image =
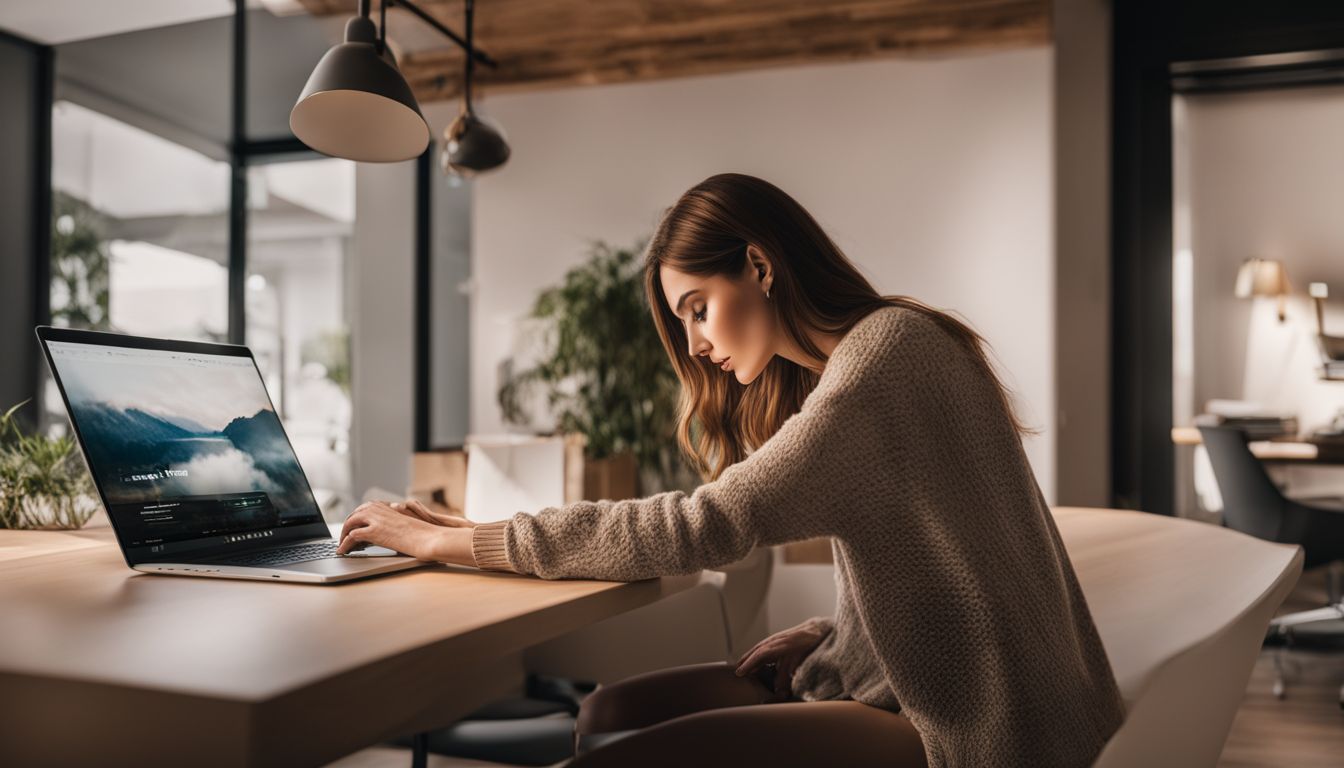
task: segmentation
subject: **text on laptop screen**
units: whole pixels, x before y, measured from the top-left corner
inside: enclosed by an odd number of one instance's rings
[[[50,341],[48,347],[94,475],[124,545],[143,554],[166,554],[200,544],[218,544],[266,537],[283,527],[322,522],[309,486],[251,358]]]

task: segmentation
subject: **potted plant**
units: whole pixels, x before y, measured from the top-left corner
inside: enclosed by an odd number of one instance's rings
[[[506,422],[525,425],[529,422],[523,403],[536,387],[542,388],[559,432],[583,435],[587,498],[610,498],[687,485],[689,470],[677,449],[674,431],[679,383],[654,325],[644,293],[638,245],[632,249],[614,248],[600,241],[593,243],[587,261],[567,273],[561,283],[540,293],[530,314],[541,331],[542,360],[534,367],[508,377],[497,396]]]
[[[91,479],[76,449],[76,441],[72,436],[52,437],[40,433],[24,434],[13,415],[25,403],[19,403],[0,416],[0,528],[76,529],[82,527],[99,507],[93,496]]]

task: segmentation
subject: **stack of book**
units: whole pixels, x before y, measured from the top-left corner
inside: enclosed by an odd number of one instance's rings
[[[1337,379],[1344,380],[1344,360],[1329,360],[1322,363],[1322,377],[1326,379]]]
[[[1232,426],[1242,430],[1251,440],[1265,440],[1283,437],[1292,437],[1298,435],[1298,423],[1296,415],[1270,412],[1257,404],[1242,401],[1210,400],[1206,405],[1206,413],[1196,417],[1196,424]]]

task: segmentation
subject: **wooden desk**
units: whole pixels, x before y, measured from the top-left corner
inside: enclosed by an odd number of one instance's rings
[[[0,765],[86,765],[317,766],[382,740],[445,725],[492,699],[520,691],[524,676],[520,654],[527,647],[654,601],[695,584],[696,576],[636,582],[551,581],[442,565],[334,586],[155,576],[128,570],[107,527],[73,533],[0,531]]]
[[[1265,462],[1303,464],[1344,464],[1344,454],[1332,453],[1322,453],[1317,445],[1311,442],[1270,440],[1248,441],[1247,446],[1255,457]],[[1171,438],[1175,445],[1198,445],[1203,442],[1197,427],[1176,427],[1171,430]]]

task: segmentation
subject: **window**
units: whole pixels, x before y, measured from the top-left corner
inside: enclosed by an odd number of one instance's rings
[[[227,335],[227,253],[228,165],[155,135],[69,101],[58,101],[52,115],[52,150],[53,218],[51,260],[51,323],[58,326],[207,341],[223,341]],[[44,376],[45,422],[64,425],[64,410],[53,380]]]
[[[350,345],[346,306],[346,279],[355,211],[355,165],[351,162],[333,158],[256,165],[248,170],[248,220],[246,293],[246,338],[321,506],[351,502],[349,438],[351,419]]]
[[[198,340],[223,340],[227,332],[227,246],[228,165],[74,103],[60,101],[53,111],[53,165],[52,322],[56,325]]]

